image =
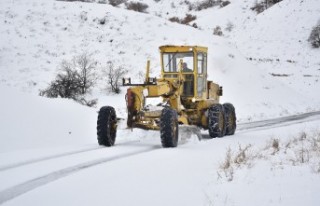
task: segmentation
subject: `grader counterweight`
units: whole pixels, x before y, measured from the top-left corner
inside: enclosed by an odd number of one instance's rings
[[[210,138],[221,137],[225,135],[234,135],[236,128],[236,116],[234,106],[230,103],[220,104],[219,100],[222,95],[222,88],[217,84],[207,80],[207,48],[199,46],[177,46],[168,45],[160,47],[161,61],[161,77],[158,79],[149,77],[150,63],[147,63],[146,76],[144,83],[138,84],[132,84],[130,78],[123,79],[123,86],[130,86],[127,90],[126,99],[128,115],[127,116],[127,126],[130,128],[138,128],[160,130],[160,134],[161,142],[163,147],[176,147],[178,143],[179,129],[179,125],[194,125],[200,128],[208,129]],[[111,146],[115,143],[117,122],[116,114],[114,108],[107,106],[101,108],[98,115],[97,128],[98,141],[100,145]],[[146,103],[146,98],[155,98],[162,97],[162,103],[155,108],[157,109],[151,109]]]

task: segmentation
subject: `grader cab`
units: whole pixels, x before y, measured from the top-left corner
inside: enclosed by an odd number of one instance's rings
[[[234,107],[231,103],[219,104],[219,97],[222,96],[222,89],[219,85],[207,80],[207,48],[198,46],[176,46],[168,45],[160,47],[161,61],[161,77],[158,79],[149,77],[150,62],[147,63],[145,82],[137,84],[131,83],[131,78],[127,78],[123,79],[123,86],[130,86],[127,90],[126,98],[127,108],[127,126],[130,128],[138,128],[160,130],[160,134],[161,142],[163,147],[176,147],[178,143],[179,129],[179,125],[194,125],[201,128],[209,130],[209,134],[210,138],[221,137],[225,135],[234,135],[236,128],[236,116]],[[109,106],[105,106],[100,109],[98,116],[97,127],[98,143],[101,145],[110,146],[114,145],[116,137],[117,119],[115,109]],[[145,104],[149,98],[158,98],[162,97],[162,103],[152,106]]]

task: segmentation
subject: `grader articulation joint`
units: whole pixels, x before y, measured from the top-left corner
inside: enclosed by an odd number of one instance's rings
[[[219,104],[219,98],[223,92],[222,87],[212,82],[207,80],[207,48],[198,46],[177,46],[168,45],[160,47],[161,59],[161,78],[158,79],[149,77],[150,63],[148,60],[146,71],[146,75],[144,83],[138,84],[132,84],[130,78],[123,78],[123,86],[131,86],[127,90],[126,99],[128,115],[127,116],[127,126],[130,128],[138,128],[160,130],[160,134],[161,142],[163,147],[176,147],[178,143],[179,129],[179,125],[194,125],[201,128],[209,130],[209,134],[210,138],[221,137],[225,135],[234,135],[236,128],[236,116],[234,107],[231,103]],[[115,143],[117,122],[116,114],[114,108],[107,106],[101,108],[98,115],[97,128],[98,141],[100,145],[111,146]],[[152,109],[145,101],[149,98],[155,98],[162,97],[162,103]]]

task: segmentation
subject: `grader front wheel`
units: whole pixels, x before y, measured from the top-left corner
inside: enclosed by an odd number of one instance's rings
[[[179,135],[178,129],[179,131],[178,122],[178,116],[176,111],[172,109],[168,108],[164,108],[162,111],[161,117],[160,120],[160,133],[162,146],[166,148],[169,147],[177,147],[178,141],[178,133]]]
[[[117,122],[116,113],[113,107],[107,106],[101,108],[98,114],[97,127],[97,137],[99,145],[103,145],[109,147],[114,145],[116,137]]]

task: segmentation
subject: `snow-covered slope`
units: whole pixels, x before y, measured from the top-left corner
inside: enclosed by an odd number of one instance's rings
[[[105,4],[55,1],[6,1],[1,1],[0,15],[3,20],[0,31],[1,37],[0,46],[1,58],[0,62],[1,84],[17,88],[37,94],[39,89],[45,88],[55,75],[60,62],[65,59],[69,60],[74,56],[88,51],[99,63],[99,80],[94,91],[93,96],[100,99],[100,105],[108,104],[110,98],[103,98],[105,91],[106,81],[102,71],[106,66],[106,61],[114,61],[115,65],[124,65],[133,79],[141,79],[141,75],[144,71],[146,60],[151,59],[152,76],[159,76],[159,60],[158,47],[165,44],[190,45],[203,45],[209,47],[209,78],[224,86],[225,90],[222,101],[234,103],[237,109],[238,119],[243,120],[260,119],[306,111],[318,108],[319,97],[312,95],[319,87],[319,83],[314,79],[313,73],[318,71],[313,68],[312,77],[302,77],[296,67],[292,68],[293,78],[291,83],[279,81],[280,79],[269,74],[275,71],[273,66],[268,63],[261,64],[247,59],[250,55],[245,46],[238,49],[238,45],[250,45],[242,38],[235,42],[239,35],[250,31],[249,28],[255,27],[251,23],[243,29],[243,25],[239,23],[242,29],[236,30],[230,39],[221,37],[213,36],[210,29],[201,30],[171,22],[154,14],[155,5],[164,3],[149,2],[151,13],[147,14],[130,11]],[[228,12],[238,4],[234,2],[223,9],[213,8],[199,12],[199,25],[211,25],[211,19],[223,19],[211,17],[212,14],[223,15],[222,11]],[[181,3],[181,7],[173,7],[171,3],[165,6],[170,14],[178,10],[188,6]],[[250,12],[251,16],[255,15],[247,7],[242,18]],[[272,26],[272,24],[258,16],[262,23]],[[263,31],[256,29],[252,35],[256,35]],[[257,46],[267,44],[260,41],[256,41]],[[273,49],[269,48],[265,55],[272,53]],[[101,24],[100,19],[105,19],[105,23]],[[286,67],[289,63],[280,64]],[[283,40],[278,41],[271,44],[277,44]],[[244,2],[248,7],[250,3]],[[311,1],[308,5],[314,5]],[[257,51],[253,47],[251,51]],[[252,58],[258,58],[258,54]]]

